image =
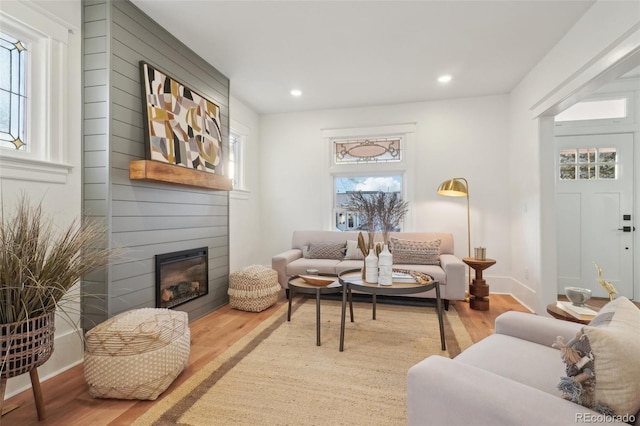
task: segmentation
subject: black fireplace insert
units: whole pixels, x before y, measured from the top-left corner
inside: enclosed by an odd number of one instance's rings
[[[163,308],[171,308],[208,294],[208,247],[193,249],[156,255],[155,259],[156,279],[156,307]]]

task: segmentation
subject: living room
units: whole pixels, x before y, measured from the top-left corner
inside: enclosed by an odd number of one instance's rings
[[[587,5],[572,24],[509,91],[498,93],[360,106],[342,106],[302,111],[260,113],[234,94],[234,75],[229,75],[230,93],[218,99],[230,126],[245,137],[245,191],[234,191],[226,199],[224,192],[208,198],[225,198],[217,205],[228,212],[219,215],[222,222],[228,221],[228,228],[212,238],[228,239],[228,243],[213,244],[221,250],[214,265],[218,278],[205,307],[200,305],[193,313],[197,317],[224,304],[226,282],[221,277],[250,264],[269,264],[271,257],[289,246],[292,232],[301,229],[333,229],[327,139],[340,132],[368,134],[382,127],[405,126],[411,163],[406,165],[406,182],[411,208],[404,225],[410,231],[448,231],[455,235],[457,257],[466,257],[466,204],[438,196],[435,189],[444,180],[463,175],[470,184],[472,246],[484,246],[497,262],[488,276],[493,292],[511,294],[525,306],[540,314],[557,296],[554,184],[553,115],[624,72],[632,55],[638,51],[638,2],[596,2]],[[86,182],[87,164],[97,158],[87,150],[87,118],[86,91],[80,84],[86,77],[84,53],[88,2],[7,2],[0,6],[4,16],[30,12],[33,3],[37,12],[50,18],[68,32],[64,77],[65,101],[61,106],[49,99],[49,109],[59,111],[49,137],[61,140],[60,156],[46,160],[63,166],[47,168],[55,178],[34,176],[39,167],[20,168],[0,157],[0,195],[4,210],[11,207],[22,190],[27,192],[32,200],[43,200],[44,207],[63,223],[86,212],[88,206],[98,215],[111,208],[86,197],[99,189],[106,199],[113,189],[108,180]],[[71,329],[60,322],[56,335],[56,354],[40,373],[48,378],[82,361],[82,350]],[[102,290],[111,297],[106,310],[110,315],[127,308],[145,306],[149,301],[151,281],[125,295],[119,288]],[[9,381],[7,396],[29,387],[28,376]],[[108,117],[93,123],[107,133],[116,132]],[[151,275],[133,274],[122,285],[126,287]],[[123,281],[124,267],[114,272],[116,281]],[[151,3],[135,2],[125,7],[151,7]],[[119,156],[118,148],[110,153],[116,161],[130,161]],[[635,271],[636,292],[640,282]],[[132,196],[129,202],[144,201]],[[314,88],[305,88],[306,97]]]

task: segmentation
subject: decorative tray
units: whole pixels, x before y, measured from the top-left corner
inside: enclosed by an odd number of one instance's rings
[[[337,277],[326,276],[312,275],[299,275],[304,281],[312,285],[321,286],[327,286],[337,280]]]
[[[415,271],[399,269],[392,269],[393,277],[393,282],[402,283],[409,283],[428,284],[433,281],[433,277],[427,274]]]

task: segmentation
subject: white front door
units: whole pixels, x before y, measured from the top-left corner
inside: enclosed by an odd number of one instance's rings
[[[602,268],[603,279],[613,283],[620,295],[633,299],[633,235],[635,218],[633,212],[633,184],[634,180],[633,159],[633,133],[623,134],[568,136],[556,136],[556,208],[558,267],[558,294],[564,294],[564,286],[574,286],[592,289],[593,297],[607,297],[607,292],[599,285],[597,271],[594,262]]]

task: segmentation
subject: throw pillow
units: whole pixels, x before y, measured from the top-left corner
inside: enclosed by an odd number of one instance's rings
[[[308,259],[333,259],[342,260],[344,256],[345,243],[314,243],[310,243],[305,257]]]
[[[640,309],[625,297],[619,297],[602,308],[596,317],[565,345],[562,341],[558,341],[553,345],[561,349],[562,358],[566,365],[567,377],[563,377],[558,386],[564,398],[580,404],[606,415],[627,416],[635,415],[640,409],[640,338]]]
[[[347,260],[364,260],[364,256],[360,249],[356,240],[346,240],[346,253],[344,259]]]
[[[389,248],[393,255],[393,260],[394,264],[414,264],[439,265],[439,257],[441,240],[421,241],[405,240],[391,237],[389,241]]]

